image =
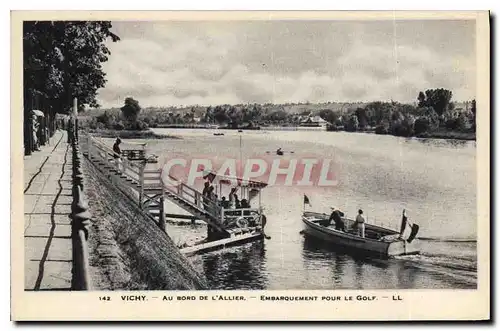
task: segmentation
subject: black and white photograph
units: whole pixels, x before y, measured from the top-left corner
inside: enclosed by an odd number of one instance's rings
[[[159,291],[249,291],[250,298],[226,294],[219,300],[288,301],[300,300],[271,292],[282,290],[321,290],[317,300],[340,301],[336,291],[401,290],[478,290],[480,257],[478,233],[483,225],[489,237],[489,212],[478,205],[479,139],[489,139],[489,100],[479,101],[478,89],[490,81],[479,81],[478,12],[470,12],[463,17],[422,15],[410,18],[394,11],[379,18],[247,18],[168,19],[52,20],[22,20],[22,52],[17,60],[22,63],[20,132],[18,136],[22,161],[23,195],[24,220],[23,245],[24,292],[135,291],[125,300],[178,300],[177,296],[154,295]],[[399,300],[369,295],[357,300]],[[480,118],[488,121],[480,127]]]

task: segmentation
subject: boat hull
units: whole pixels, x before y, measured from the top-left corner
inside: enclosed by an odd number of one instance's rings
[[[337,246],[341,246],[349,251],[362,252],[372,255],[387,257],[400,255],[415,254],[419,253],[420,249],[418,239],[416,239],[410,243],[403,239],[399,239],[395,238],[389,241],[378,240],[369,238],[362,238],[356,235],[336,230],[332,227],[325,227],[314,221],[320,218],[318,218],[303,216],[302,220],[304,225],[304,234],[313,238],[328,242]],[[396,233],[395,231],[384,229],[392,234]],[[373,227],[372,225],[367,225],[367,227]]]

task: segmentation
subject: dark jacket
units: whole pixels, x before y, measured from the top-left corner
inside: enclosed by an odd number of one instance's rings
[[[329,226],[330,225],[332,220],[333,220],[336,226],[343,225],[344,223],[342,219],[342,218],[344,215],[344,213],[339,210],[334,210],[331,214],[328,220],[324,220],[326,221],[321,225],[325,226]]]
[[[116,159],[120,158],[121,154],[121,150],[118,143],[115,143],[113,146],[113,152],[115,153],[114,158]]]

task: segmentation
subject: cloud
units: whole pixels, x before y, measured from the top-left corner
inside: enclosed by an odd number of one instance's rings
[[[103,65],[108,81],[106,87],[99,92],[99,100],[104,107],[121,106],[125,97],[132,96],[144,106],[239,103],[264,103],[384,100],[413,101],[420,91],[428,88],[443,87],[452,90],[456,100],[475,98],[475,54],[463,44],[474,45],[474,34],[437,38],[449,31],[440,26],[426,32],[424,24],[412,29],[404,27],[396,38],[388,32],[393,28],[381,25],[378,30],[371,26],[341,23],[311,23],[289,22],[272,24],[267,22],[231,23],[227,22],[181,23],[120,23],[117,32],[123,40],[109,46],[112,54],[109,61]],[[428,42],[415,43],[410,33],[417,33],[419,40],[429,33]]]

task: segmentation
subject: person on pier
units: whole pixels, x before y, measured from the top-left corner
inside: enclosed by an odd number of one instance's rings
[[[241,203],[237,195],[238,194],[234,194],[234,199],[235,209],[239,209],[242,208],[241,205]]]
[[[207,200],[211,202],[208,206],[208,211],[213,214],[216,214],[216,206],[218,206],[218,197],[216,193],[215,195],[215,190],[213,186],[211,184],[210,186],[207,195]]]
[[[241,205],[239,206],[243,209],[247,209],[251,207],[250,206],[247,200],[248,199],[242,199],[241,201]],[[250,211],[249,210],[245,210],[244,212],[243,210],[243,214],[244,216],[248,216],[250,215]]]
[[[204,187],[202,192],[202,196],[206,196],[208,192],[210,186],[210,182],[208,181],[207,180],[204,184]]]
[[[229,195],[229,200],[230,208],[234,208],[235,206],[235,196],[237,199],[236,192],[237,188],[235,187],[233,187],[230,192]]]
[[[224,195],[221,199],[220,203],[221,207],[225,209],[229,208],[229,201],[225,199],[227,198]]]
[[[203,206],[205,208],[207,207],[209,203],[212,199],[210,196],[214,189],[212,185],[211,186],[209,181],[208,181],[204,183],[204,187],[202,192]]]
[[[118,137],[115,142],[113,146],[113,153],[114,151],[113,158],[114,156],[116,166],[119,171],[121,170],[121,148],[120,150],[121,139]]]

